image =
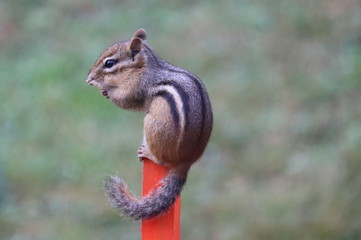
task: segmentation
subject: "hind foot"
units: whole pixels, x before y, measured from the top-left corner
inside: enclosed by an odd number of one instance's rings
[[[146,158],[158,164],[159,164],[159,163],[156,157],[151,153],[149,149],[145,144],[141,144],[141,145],[138,150],[138,157],[141,162],[144,159],[142,158]]]

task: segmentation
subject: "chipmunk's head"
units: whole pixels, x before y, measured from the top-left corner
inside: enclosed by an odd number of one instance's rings
[[[144,29],[139,29],[133,35],[130,40],[120,42],[110,47],[101,54],[90,70],[86,81],[89,85],[99,87],[103,95],[110,99],[120,107],[125,108],[128,108],[122,105],[130,95],[133,95],[140,90],[136,90],[139,78],[143,70],[145,63],[145,57],[142,48],[143,44],[146,39],[146,33]]]

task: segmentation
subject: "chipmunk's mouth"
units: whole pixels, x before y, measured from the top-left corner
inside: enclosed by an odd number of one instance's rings
[[[104,96],[108,99],[109,99],[108,92],[104,89],[102,89],[101,92],[102,95]]]

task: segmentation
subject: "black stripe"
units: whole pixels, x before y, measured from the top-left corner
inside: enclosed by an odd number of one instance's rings
[[[157,84],[159,85],[168,85],[172,86],[176,89],[182,100],[183,106],[183,113],[185,117],[185,127],[184,125],[185,132],[188,128],[189,122],[190,109],[189,106],[189,97],[188,95],[181,85],[176,82],[172,81],[162,81]]]
[[[181,70],[170,68],[174,65],[167,66],[166,62],[163,63],[158,56],[156,56],[154,52],[149,46],[145,45],[147,51],[150,54],[153,61],[158,67],[167,69],[168,71],[177,73],[184,74],[188,77],[193,81],[197,88],[198,94],[200,95],[201,101],[201,116],[202,116],[200,132],[198,139],[199,140],[202,138],[204,130],[205,125],[206,111],[206,106],[205,93],[202,86],[200,82],[195,76],[188,72],[182,69],[183,70]]]
[[[149,46],[145,45],[142,46],[146,46],[145,47],[147,51],[151,56],[153,61],[157,66],[161,68],[166,68],[164,67],[163,67],[161,62],[159,61],[159,57],[155,55],[154,51],[149,47]]]
[[[203,90],[202,86],[199,80],[195,77],[189,73],[187,72],[185,72],[186,75],[193,80],[193,81],[196,85],[201,98],[201,113],[202,117],[200,134],[198,140],[199,142],[203,136],[203,134],[205,126],[206,111],[205,94]]]
[[[166,100],[169,106],[174,123],[177,129],[179,128],[179,114],[177,108],[176,103],[172,95],[168,92],[164,90],[163,90],[156,92],[155,96],[160,96]]]
[[[198,137],[198,141],[200,141],[203,136],[204,129],[205,127],[206,109],[206,105],[205,94],[203,90],[203,88],[199,80],[194,76],[188,72],[184,71],[180,71],[171,69],[168,68],[169,71],[179,73],[185,74],[188,77],[193,81],[197,88],[198,94],[200,96],[201,100],[201,120],[200,133]]]

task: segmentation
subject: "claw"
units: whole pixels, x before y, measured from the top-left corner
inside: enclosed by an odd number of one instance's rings
[[[142,144],[141,145],[138,150],[137,153],[138,153],[138,157],[140,161],[143,161],[143,158],[146,158],[154,162],[158,163],[158,161],[156,157],[151,153],[146,145]]]

